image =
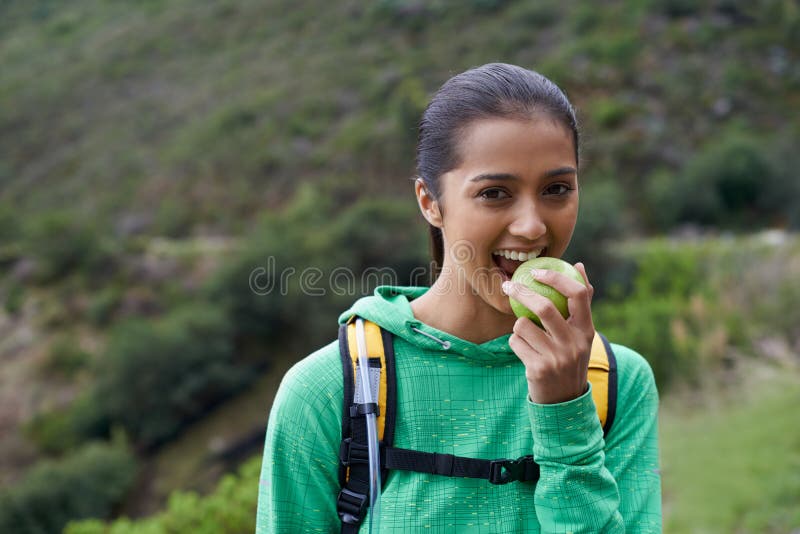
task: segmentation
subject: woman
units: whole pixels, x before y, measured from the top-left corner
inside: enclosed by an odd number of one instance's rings
[[[594,329],[591,312],[592,289],[582,263],[576,264],[587,285],[548,270],[535,276],[568,297],[569,319],[564,319],[550,301],[508,280],[523,258],[563,255],[571,238],[578,213],[578,131],[573,108],[559,88],[538,73],[505,64],[488,64],[453,77],[434,95],[420,123],[415,191],[421,212],[430,225],[432,248],[440,273],[430,288],[380,286],[374,296],[360,299],[340,317],[340,324],[357,315],[392,332],[396,359],[397,411],[394,446],[409,449],[485,459],[533,456],[540,469],[538,482],[495,485],[485,480],[392,470],[381,493],[379,523],[382,532],[441,531],[507,532],[661,532],[657,437],[658,398],[651,370],[643,358],[625,346],[613,345],[619,376],[616,419],[605,440],[586,376]],[[270,414],[259,497],[258,532],[337,532],[342,527],[336,509],[343,388],[339,344],[335,341],[301,361],[285,376]],[[542,329],[526,318],[517,319],[510,308],[509,295],[540,316]]]

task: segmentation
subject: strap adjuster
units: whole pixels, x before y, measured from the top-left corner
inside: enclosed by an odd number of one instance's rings
[[[359,524],[365,513],[367,501],[367,495],[354,492],[345,488],[340,491],[337,500],[337,508],[338,514],[343,523],[350,524]]]
[[[368,446],[359,444],[353,442],[352,438],[345,438],[340,444],[339,459],[342,465],[346,467],[355,464],[367,464],[369,460],[368,451]]]
[[[538,475],[538,467],[533,460],[533,456],[529,455],[518,458],[517,460],[507,459],[495,460],[490,461],[489,476],[489,482],[493,484],[500,485],[515,481],[526,481],[535,479],[534,475]]]

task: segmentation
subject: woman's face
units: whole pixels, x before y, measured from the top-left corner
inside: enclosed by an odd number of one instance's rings
[[[444,235],[445,253],[443,268],[456,275],[457,290],[469,291],[503,313],[512,313],[508,299],[501,290],[501,283],[509,278],[526,257],[544,256],[561,257],[571,238],[577,218],[579,200],[576,157],[571,134],[565,127],[548,117],[540,116],[527,121],[498,118],[478,120],[468,127],[458,146],[461,163],[458,167],[442,175],[440,184],[442,213],[441,226]]]

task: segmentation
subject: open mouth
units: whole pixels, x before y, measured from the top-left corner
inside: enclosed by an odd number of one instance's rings
[[[533,258],[546,255],[547,249],[543,248],[525,252],[513,251],[504,249],[493,251],[492,256],[493,262],[497,267],[503,281],[510,280],[517,268],[526,261]]]

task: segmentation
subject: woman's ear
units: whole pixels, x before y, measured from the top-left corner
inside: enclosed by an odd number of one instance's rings
[[[432,225],[438,228],[442,228],[442,215],[439,203],[430,193],[424,184],[423,180],[418,178],[415,182],[415,192],[421,212],[427,221]]]

